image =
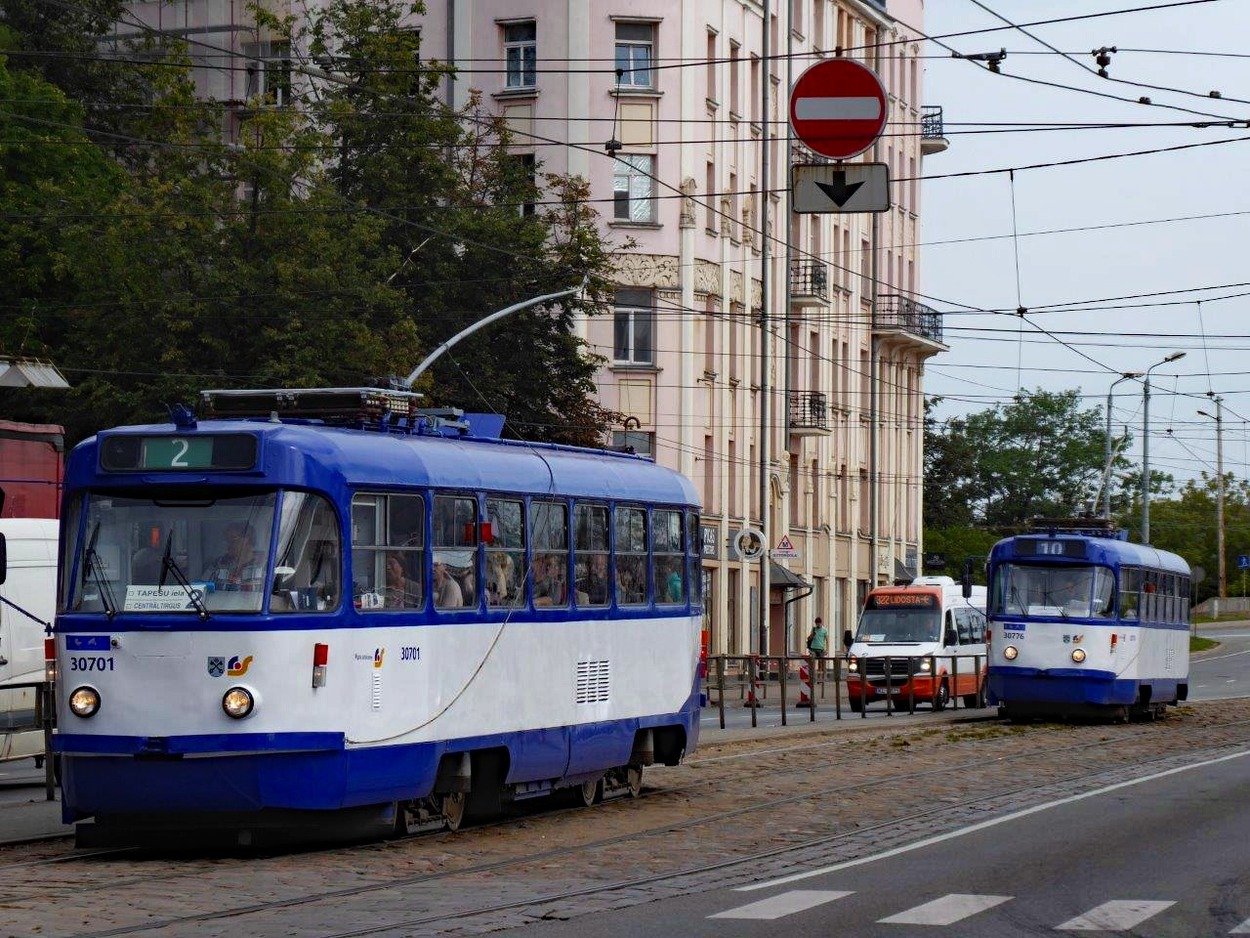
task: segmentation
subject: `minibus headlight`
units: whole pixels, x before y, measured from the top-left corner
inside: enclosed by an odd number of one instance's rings
[[[236,686],[229,689],[222,698],[222,708],[227,715],[235,719],[242,719],[246,717],[254,710],[254,696],[245,688]]]
[[[848,671],[852,673],[858,673],[858,662],[856,656],[850,656],[848,660]]]
[[[87,686],[81,686],[72,691],[69,697],[69,706],[72,712],[79,717],[86,718],[93,716],[100,708],[101,700],[99,692],[94,688]]]
[[[919,670],[926,673],[930,672],[932,668],[932,659],[927,657],[920,659]]]
[[[1018,649],[1013,645],[1008,645],[1003,650],[1003,657],[1009,661],[1015,660],[1018,656]]]
[[[1071,655],[1072,660],[1077,663],[1083,663],[1086,659],[1086,653],[1084,649],[1078,647],[1072,650]]]

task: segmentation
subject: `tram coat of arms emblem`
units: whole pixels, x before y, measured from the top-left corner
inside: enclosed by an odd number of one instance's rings
[[[219,677],[223,675],[225,671],[225,656],[209,656],[207,659],[207,671],[210,677]]]

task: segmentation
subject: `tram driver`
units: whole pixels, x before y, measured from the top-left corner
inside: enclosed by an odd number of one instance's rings
[[[242,521],[234,521],[227,524],[224,530],[225,551],[205,569],[202,579],[213,583],[216,590],[253,592],[260,588],[264,578],[265,558],[255,549],[255,532],[249,523]]]

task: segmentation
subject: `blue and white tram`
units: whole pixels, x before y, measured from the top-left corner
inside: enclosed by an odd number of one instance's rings
[[[1111,529],[1066,530],[1054,527],[1048,530],[999,540],[990,554],[988,619],[990,624],[988,682],[990,699],[1007,717],[1106,715],[1118,718],[1156,717],[1168,706],[1188,698],[1190,567],[1180,556],[1145,545],[1130,543]]]
[[[696,494],[686,477],[629,454],[500,440],[501,418],[484,415],[447,422],[418,413],[409,392],[329,388],[322,392],[203,392],[209,420],[176,407],[173,423],[102,431],[73,450],[67,465],[55,648],[64,818],[79,825],[79,843],[123,842],[170,829],[229,831],[232,842],[251,843],[310,821],[321,835],[459,826],[465,813],[497,811],[503,801],[570,789],[589,804],[607,792],[638,793],[644,764],[677,764],[698,742],[701,607]]]

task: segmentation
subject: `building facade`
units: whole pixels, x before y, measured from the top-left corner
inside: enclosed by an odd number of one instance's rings
[[[433,0],[414,26],[422,32],[422,56],[455,64],[459,76],[445,87],[447,104],[461,107],[474,89],[507,120],[515,135],[515,152],[544,170],[585,176],[610,236],[633,245],[619,252],[614,314],[581,322],[582,335],[607,361],[598,378],[601,403],[627,416],[613,439],[688,475],[701,490],[707,641],[712,654],[801,653],[810,622],[819,614],[835,637],[852,624],[867,588],[917,574],[922,547],[923,362],[943,349],[940,317],[918,301],[919,178],[924,156],[944,149],[938,111],[921,105],[923,0]],[[793,214],[789,186],[791,164],[821,162],[789,136],[788,89],[808,65],[839,54],[873,67],[887,90],[890,110],[884,134],[859,160],[888,164],[892,206],[880,214]],[[225,101],[290,87],[290,49],[256,31],[243,3],[232,0],[131,5],[148,24],[205,38],[253,59],[246,70],[206,70],[204,92]],[[738,533],[761,531],[773,557],[748,561],[738,554]]]

